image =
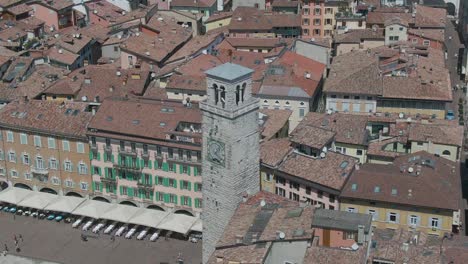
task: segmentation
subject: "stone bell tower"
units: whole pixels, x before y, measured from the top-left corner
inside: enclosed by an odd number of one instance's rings
[[[259,178],[259,136],[258,113],[259,105],[258,100],[252,96],[251,79],[253,70],[236,64],[227,63],[206,71],[208,90],[207,88],[208,99],[200,103],[203,116],[203,209],[202,217],[203,223],[203,262],[206,263],[215,249],[216,244],[242,199],[245,193],[252,195],[259,191],[260,187]]]

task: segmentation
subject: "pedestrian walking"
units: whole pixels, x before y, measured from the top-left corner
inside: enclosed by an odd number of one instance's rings
[[[114,242],[115,240],[115,236],[113,234],[111,237],[111,241]]]
[[[8,247],[6,243],[5,242],[4,247],[5,251],[8,252]]]
[[[19,234],[19,238],[21,241],[22,243],[24,241],[22,236],[23,235]]]
[[[16,214],[14,212],[13,217],[15,221],[16,219]]]

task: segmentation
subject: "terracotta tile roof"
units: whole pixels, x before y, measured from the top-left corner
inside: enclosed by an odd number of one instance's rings
[[[285,236],[284,240],[290,240],[308,238],[312,238],[313,230],[312,226],[313,206],[299,207],[299,203],[277,195],[263,191],[261,191],[250,198],[245,202],[240,204],[231,219],[225,230],[223,235],[217,243],[217,247],[236,246],[236,236],[241,236],[244,244],[248,245],[252,243],[251,239],[255,232],[258,236],[255,243],[279,240],[276,235],[278,231],[284,232]],[[270,216],[267,220],[259,225],[255,220],[266,214]],[[303,230],[303,234],[298,236],[294,234],[296,230]],[[265,206],[260,205],[261,201],[265,201]]]
[[[367,15],[367,19],[366,22],[370,25],[377,24],[382,26],[386,23],[384,22],[397,17],[401,19],[401,21],[407,24],[412,24],[413,20],[412,15],[411,13],[407,13],[401,12],[403,13],[389,12],[386,11],[382,12],[369,12]]]
[[[312,246],[307,249],[303,264],[334,264],[338,263],[343,264],[349,264],[366,263],[366,250],[364,247],[360,247],[357,251],[346,249],[328,247]]]
[[[229,27],[229,31],[258,30],[270,30],[276,27],[301,27],[301,16],[294,14],[276,14],[268,13],[262,10],[252,7],[241,6],[235,9]]]
[[[224,248],[217,249],[213,254],[209,260],[207,264],[222,264],[239,263],[260,264],[264,263],[264,260],[270,249],[272,242],[268,242],[259,247],[257,244],[249,245],[238,245],[234,247]]]
[[[392,160],[397,157],[402,155],[406,155],[405,153],[401,153],[397,152],[389,151],[384,150],[384,147],[389,144],[394,144],[392,143],[399,142],[405,144],[407,143],[407,138],[405,137],[390,137],[392,138],[381,140],[375,140],[370,142],[368,146],[367,153],[368,156],[372,156],[388,158]]]
[[[192,37],[192,31],[170,22],[166,23],[169,19],[165,19],[161,21],[157,20],[157,17],[153,17],[150,22],[153,21],[158,21],[149,24],[153,26],[156,24],[165,24],[157,27],[157,29],[160,33],[156,36],[144,33],[140,33],[137,35],[132,36],[127,39],[120,46],[122,50],[138,55],[140,57],[149,59],[160,63],[168,59],[170,55],[178,49]]]
[[[32,32],[35,30],[44,26],[45,22],[41,20],[34,17],[29,17],[27,18],[19,20],[21,21],[16,21],[16,26],[21,29],[27,32]]]
[[[272,7],[298,7],[300,5],[300,1],[288,0],[273,0],[272,4],[271,2]]]
[[[414,123],[410,125],[409,132],[409,141],[432,142],[438,144],[458,146],[461,147],[463,142],[464,132],[464,127],[456,125],[438,125],[422,124]]]
[[[27,32],[26,32],[19,27],[18,28],[14,22],[11,24],[14,26],[8,26],[9,22],[4,23],[6,24],[6,28],[2,27],[1,29],[0,27],[0,40],[3,41],[18,41],[23,38],[27,37]]]
[[[152,99],[164,100],[168,99],[166,89],[164,88],[162,88],[157,85],[156,86],[156,82],[152,82],[147,89],[143,97],[145,98]]]
[[[286,123],[288,123],[290,117],[292,113],[292,110],[260,109],[260,115],[264,122],[262,126],[262,130],[261,135],[264,140],[268,140],[273,137],[274,137],[277,132],[284,127]]]
[[[49,134],[58,134],[76,137],[85,138],[86,128],[92,117],[91,112],[85,112],[87,104],[74,102],[67,102],[60,104],[50,101],[30,100],[26,102],[21,100],[8,103],[0,112],[0,126],[4,127],[28,129],[34,129]]]
[[[220,50],[216,56],[220,60],[224,63],[231,62],[254,70],[254,73],[252,75],[252,80],[255,81],[259,80],[263,78],[264,72],[267,67],[267,64],[265,64],[265,57],[267,54],[255,52],[233,50],[229,56],[229,50]]]
[[[409,29],[408,32],[408,34],[417,36],[421,37],[425,39],[433,40],[443,42],[445,41],[445,34],[443,29]]]
[[[29,12],[33,10],[31,7],[23,3],[24,4],[21,4],[9,7],[6,10],[14,15],[17,15]]]
[[[316,158],[295,152],[291,153],[279,167],[278,170],[292,176],[300,178],[307,181],[316,183],[329,188],[340,191],[354,170],[354,165],[358,163],[357,159],[342,154],[328,151],[325,158]]]
[[[296,75],[303,75],[307,73],[310,74],[310,77],[306,77],[317,81],[321,80],[324,73],[326,69],[326,65],[306,57],[290,51],[286,51],[278,60],[279,62],[290,66],[294,66]]]
[[[167,135],[176,133],[198,139],[198,145],[200,142],[201,133],[180,132],[176,132],[179,123],[182,122],[201,124],[201,113],[197,105],[193,104],[193,108],[187,108],[179,102],[146,100],[142,99],[138,100],[128,99],[129,100],[115,98],[115,99],[108,98],[104,100],[89,126],[90,129],[97,129],[99,133],[107,133],[119,134],[134,137],[144,137],[148,139],[161,140],[167,140]],[[148,113],[154,113],[149,116]]]
[[[382,29],[356,29],[354,30],[349,30],[349,31],[342,34],[339,34],[335,35],[335,39],[334,42],[337,43],[360,43],[365,40],[380,40],[384,41],[385,39],[384,34],[384,30]]]
[[[368,116],[339,113],[335,113],[329,114],[313,112],[309,112],[299,124],[296,130],[303,126],[314,127],[335,132],[335,142],[359,145],[367,145],[368,135],[368,130],[366,129],[368,120]]]
[[[106,21],[111,22],[115,22],[119,17],[123,16],[126,12],[122,9],[115,5],[107,1],[96,1],[94,2],[86,2],[85,5],[89,11],[88,12],[94,14],[92,15],[97,16]]]
[[[184,64],[180,66],[177,70],[180,74],[200,77],[204,77],[206,76],[205,71],[220,65],[224,63],[218,58],[212,55],[206,54],[202,54],[188,61]]]
[[[374,229],[374,234],[372,239],[376,246],[371,248],[369,256],[370,261],[376,261],[380,260],[392,262],[396,264],[404,264],[408,259],[411,263],[418,264],[437,264],[441,263],[440,258],[440,250],[443,238],[441,237],[426,234],[428,233],[401,229]],[[415,235],[417,237],[417,241],[415,244],[414,242]],[[406,249],[405,243],[408,245]]]
[[[323,147],[331,143],[335,136],[336,132],[325,129],[319,127],[304,125],[299,125],[291,134],[290,141],[301,145],[305,145],[321,151]]]
[[[232,17],[233,12],[231,11],[227,12],[216,12],[211,15],[204,23],[209,23],[220,20]]]
[[[414,22],[416,28],[422,27],[421,28],[427,27],[432,28],[437,27],[441,28],[445,28],[446,24],[447,11],[442,8],[435,8],[427,6],[421,5],[416,5],[416,14]]]
[[[45,53],[52,61],[56,61],[67,65],[72,65],[79,57],[79,55],[64,49],[60,49],[54,46],[45,52]]]
[[[218,38],[222,38],[225,32],[227,32],[227,28],[223,27],[224,28],[219,28],[208,32],[204,35],[195,36],[186,43],[185,43],[183,47],[179,49],[176,53],[169,58],[168,61],[175,61],[187,58],[195,55],[193,54],[199,53],[214,43]]]
[[[443,158],[422,151],[396,158],[393,164],[386,165],[376,164],[364,164],[352,174],[341,194],[342,197],[354,199],[358,199],[423,207],[434,208],[458,210],[461,196],[460,187],[459,164]],[[392,194],[392,190],[395,190],[396,194]],[[434,200],[433,197],[440,197]]]
[[[200,91],[204,93],[202,94],[206,94],[207,87],[206,82],[206,77],[194,76],[181,75],[177,74],[173,74],[168,80],[167,84],[166,89],[173,89],[189,91]]]
[[[18,4],[24,0],[0,0],[0,6],[6,8],[4,7],[9,7],[13,5]]]
[[[82,34],[81,33],[79,37],[75,37],[71,34],[62,34],[64,35],[60,35],[58,39],[54,39],[50,42],[48,43],[52,44],[52,43],[59,48],[61,48],[69,51],[73,53],[78,54],[87,46],[92,42],[92,38],[88,36]]]
[[[41,0],[34,2],[46,7],[47,7],[56,11],[59,11],[68,8],[72,7],[74,4],[72,0]]]
[[[216,0],[200,0],[196,1],[190,0],[172,0],[170,4],[172,8],[173,7],[212,7],[216,2]]]
[[[279,138],[277,139],[273,139],[263,142],[260,146],[260,159],[262,164],[275,168],[282,162],[284,158],[292,149],[290,145],[290,141],[286,138]]]

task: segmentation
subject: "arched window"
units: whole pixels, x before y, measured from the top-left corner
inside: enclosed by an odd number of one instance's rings
[[[446,155],[447,156],[451,155],[450,151],[446,150],[445,149],[442,153],[442,155]]]
[[[216,106],[219,100],[218,90],[218,86],[215,84],[213,85],[214,95],[215,104]]]
[[[236,90],[236,104],[237,106],[240,100],[240,94],[241,90],[240,92],[240,87],[241,86],[237,85]]]
[[[225,96],[226,94],[225,87],[223,86],[220,87],[221,91],[221,99],[222,107],[225,108],[225,104],[226,100],[225,102]]]
[[[244,83],[242,84],[241,95],[241,99],[243,103],[244,100],[245,91],[246,87],[246,83]]]

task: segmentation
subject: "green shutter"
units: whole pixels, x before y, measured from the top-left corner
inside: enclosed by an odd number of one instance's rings
[[[149,159],[148,161],[148,168],[151,169],[152,169],[152,163]]]
[[[154,169],[158,169],[158,162],[156,159],[154,162]]]
[[[93,181],[92,184],[92,190],[95,191],[96,189],[96,182]]]
[[[188,182],[188,190],[191,191],[191,182]]]
[[[198,192],[199,187],[198,189],[198,187],[199,183],[194,183],[194,191]]]
[[[177,173],[177,164],[174,163],[173,166],[173,172],[176,173]]]
[[[93,160],[93,152],[91,151],[90,150],[89,155],[90,160]]]
[[[167,162],[163,162],[162,165],[162,170],[166,172],[170,171],[169,170],[169,164]]]
[[[191,207],[192,207],[192,200],[189,196],[188,198],[188,206]]]
[[[103,187],[103,183],[102,182],[98,183],[100,184],[100,190],[102,193]]]
[[[155,185],[158,185],[159,183],[158,177],[159,178],[156,174],[155,179]]]
[[[183,190],[183,180],[181,180],[179,181],[180,185],[179,184],[181,190],[182,188]]]
[[[166,193],[162,196],[164,196],[164,202],[167,203],[171,200],[170,199],[169,194]]]
[[[140,168],[144,168],[144,160],[142,159],[140,159]]]
[[[179,173],[182,174],[183,174],[183,165],[179,165]]]
[[[107,161],[107,154],[108,153],[104,152],[103,157],[104,157],[104,161]]]
[[[156,201],[159,201],[159,193],[161,192],[156,192]]]
[[[118,165],[122,165],[122,159],[121,155],[118,155]]]
[[[154,194],[152,190],[150,193],[150,199],[153,200],[153,196]]]
[[[187,174],[190,175],[191,175],[191,167],[189,166],[187,166]]]
[[[176,195],[174,195],[175,199],[174,198],[175,204],[176,206],[178,203],[178,196]]]
[[[149,183],[152,187],[153,183],[152,184],[153,181],[153,175],[150,174],[149,177]]]
[[[101,168],[99,166],[98,168],[98,172],[99,176],[102,176]]]
[[[105,178],[108,178],[108,169],[106,168],[104,168],[105,172]]]
[[[100,153],[98,151],[97,156],[97,160],[100,161]]]
[[[94,166],[91,166],[91,175],[95,174],[94,173]]]
[[[199,199],[197,198],[196,197],[194,201],[195,203],[195,208],[199,208]]]
[[[134,196],[133,189],[134,188],[131,188],[127,187],[127,192],[129,197],[133,197]]]
[[[109,193],[110,192],[109,189],[109,185],[107,183],[106,188],[106,192]]]
[[[123,186],[119,186],[119,191],[120,195],[123,195]]]
[[[168,187],[169,185],[169,179],[167,178],[163,178],[163,186]]]
[[[117,172],[115,171],[117,170],[113,168],[112,171],[113,172],[112,175],[113,176],[112,179],[116,179],[115,178],[117,174],[116,174]]]
[[[194,169],[194,176],[197,176],[198,174],[198,167],[195,166],[193,169]]]
[[[142,199],[144,198],[142,190],[140,188],[139,194],[139,198]]]
[[[114,163],[114,156],[115,155],[111,154],[111,162]]]
[[[174,180],[173,182],[173,186],[171,187],[177,188],[177,180]]]

